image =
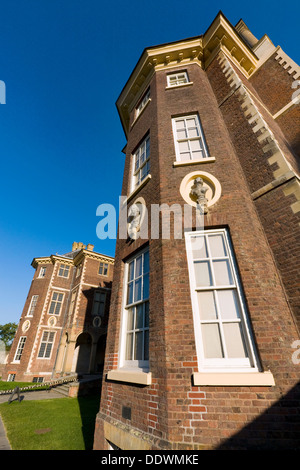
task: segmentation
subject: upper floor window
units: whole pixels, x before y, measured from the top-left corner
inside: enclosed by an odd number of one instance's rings
[[[239,370],[257,370],[257,366],[253,340],[250,333],[247,314],[242,295],[240,283],[227,231],[222,229],[186,233],[186,242],[191,292],[199,370],[230,371]]]
[[[167,85],[171,87],[181,85],[189,82],[189,80],[188,75],[186,71],[182,71],[184,72],[179,72],[167,75]]]
[[[176,160],[182,162],[195,161],[201,160],[208,157],[208,153],[205,142],[204,136],[198,115],[193,115],[177,117],[172,120],[173,131],[176,155]]]
[[[61,264],[59,268],[58,276],[68,278],[70,269],[70,266],[69,265]]]
[[[21,336],[19,340],[18,346],[16,352],[14,360],[16,361],[20,361],[21,357],[23,353],[24,345],[25,347],[26,338],[25,336]]]
[[[59,315],[61,310],[64,294],[62,293],[57,292],[53,292],[50,306],[49,310],[49,314]]]
[[[149,355],[149,251],[147,250],[140,253],[127,263],[125,271],[126,285],[126,295],[124,308],[123,351],[123,365],[134,367],[148,367]]]
[[[92,315],[98,315],[103,316],[105,311],[106,293],[102,291],[96,291],[94,295],[93,307],[92,311]]]
[[[148,89],[143,97],[136,108],[135,117],[136,118],[138,117],[150,99],[150,88],[148,88]]]
[[[109,275],[108,274],[108,263],[100,262],[99,269],[99,274],[105,276]]]
[[[133,190],[142,183],[150,171],[150,138],[148,135],[139,146],[134,153],[133,181],[132,190]]]
[[[55,333],[50,331],[44,331],[38,355],[38,358],[50,358],[53,344],[54,343],[54,339]]]
[[[46,267],[42,266],[40,269],[38,278],[39,277],[40,278],[44,278],[46,273]]]
[[[30,305],[27,313],[27,316],[33,316],[37,303],[38,299],[39,296],[37,295],[33,295],[31,299]]]

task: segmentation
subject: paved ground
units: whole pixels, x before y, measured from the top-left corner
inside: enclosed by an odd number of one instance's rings
[[[36,400],[47,399],[60,398],[64,398],[64,396],[55,390],[49,391],[34,391],[20,392],[20,401],[27,400]],[[12,450],[9,442],[7,438],[6,432],[0,415],[0,450]],[[10,396],[9,394],[0,395],[0,403],[8,402]],[[15,394],[12,401],[18,401],[18,396]]]

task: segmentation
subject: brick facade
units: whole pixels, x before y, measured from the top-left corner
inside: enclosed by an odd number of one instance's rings
[[[39,380],[44,382],[66,374],[99,373],[103,367],[112,278],[113,274],[113,258],[94,252],[92,244],[86,247],[82,244],[74,243],[72,252],[61,256],[57,255],[41,258],[35,258],[32,263],[35,270],[33,278],[3,375],[2,380],[13,379],[17,381],[26,381]],[[105,294],[105,303],[100,313],[96,314],[94,303],[97,293]],[[21,357],[16,355],[21,338],[26,338]],[[99,274],[100,263],[107,264],[107,272]],[[33,296],[37,296],[35,309],[31,309]],[[55,307],[61,302],[60,310]],[[41,347],[43,342],[45,346],[44,351]]]
[[[284,77],[274,54],[258,58],[224,16],[220,13],[203,36],[177,43],[158,46],[144,51],[138,64],[122,92],[117,104],[127,140],[122,195],[127,196],[128,208],[139,198],[143,198],[148,211],[148,238],[132,240],[117,238],[115,263],[100,409],[96,421],[94,449],[120,448],[125,450],[226,449],[282,449],[299,447],[299,414],[297,410],[299,366],[292,358],[294,351],[292,343],[300,338],[297,323],[299,319],[299,200],[297,171],[299,164],[296,130],[285,133],[289,112],[299,114],[299,107],[293,106],[281,121],[271,116],[288,103],[291,79],[288,75]],[[220,184],[221,195],[204,216],[204,229],[227,229],[230,235],[259,366],[257,374],[225,373],[205,374],[200,366],[196,333],[197,323],[191,297],[189,270],[184,236],[178,237],[173,233],[174,218],[171,214],[171,237],[162,237],[163,220],[158,238],[151,238],[152,204],[176,204],[183,211],[186,197],[181,189],[186,177],[197,173]],[[147,246],[149,250],[150,271],[149,316],[149,370],[127,370],[122,363],[122,345],[124,334],[125,277],[128,260]],[[177,162],[172,127],[172,117],[199,114],[210,158],[205,161],[184,164]],[[150,135],[150,175],[132,196],[130,187],[133,169],[133,154],[146,135]],[[166,74],[188,72],[189,83],[175,87],[168,86]],[[137,119],[135,108],[149,86],[151,99]],[[265,91],[266,78],[271,76],[280,88]],[[187,225],[181,217],[181,228],[189,231],[195,229],[195,219],[190,219]],[[225,29],[228,36],[219,43]],[[287,93],[277,93],[285,87]]]

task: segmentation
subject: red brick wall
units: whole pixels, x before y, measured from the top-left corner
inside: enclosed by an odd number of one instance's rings
[[[96,422],[95,449],[107,448],[103,433],[104,420],[128,430],[132,429],[143,434],[153,448],[170,449],[217,448],[222,445],[237,448],[255,445],[259,435],[259,445],[278,445],[274,431],[281,416],[280,408],[275,405],[297,382],[298,369],[292,362],[291,342],[298,337],[269,245],[249,190],[250,181],[247,169],[243,171],[239,148],[235,144],[228,121],[219,108],[209,80],[213,81],[214,73],[207,74],[195,64],[187,68],[193,86],[166,91],[166,71],[157,72],[150,85],[152,101],[131,130],[128,141],[123,189],[125,193],[128,182],[130,154],[149,128],[151,141],[151,179],[137,196],[144,196],[148,209],[151,203],[185,204],[178,191],[182,178],[200,166],[173,167],[175,156],[171,119],[176,114],[199,112],[210,153],[217,160],[200,167],[204,171],[212,173],[222,184],[222,196],[206,217],[205,228],[229,227],[246,299],[255,340],[263,368],[272,371],[276,382],[276,387],[193,387],[191,381],[192,373],[197,371],[197,362],[187,264],[184,239],[150,240],[150,368],[153,378],[151,386],[146,387],[103,380],[100,411]],[[124,260],[144,243],[139,239],[130,244],[118,239],[108,334],[105,373],[118,366]],[[243,149],[253,148],[252,134],[245,131]],[[245,125],[238,108],[234,108],[233,125]],[[122,406],[129,406],[132,410],[131,421],[122,418]],[[272,405],[275,415],[274,419],[264,421],[262,416]],[[221,73],[216,89],[228,89]],[[292,418],[294,410],[286,409],[286,414]],[[238,433],[238,440],[229,442]],[[254,153],[260,149],[255,145]]]
[[[284,64],[280,65],[280,61],[274,59],[278,53],[274,53],[253,75],[250,79],[250,82],[257,91],[269,111],[274,115],[292,100],[292,96],[298,87],[292,88],[294,82],[293,73],[289,74],[289,67],[284,69]],[[276,120],[286,136],[294,152],[300,157],[300,138],[299,134],[300,122],[300,106],[298,105],[286,112],[278,118]]]
[[[255,200],[255,205],[267,237],[291,307],[299,328],[300,324],[299,296],[300,274],[300,253],[299,249],[300,237],[299,230],[300,214],[292,211],[291,204],[297,200],[293,195],[286,197],[283,192],[289,183],[286,184]],[[223,103],[223,99],[228,95],[230,88],[218,62],[214,61],[207,73],[218,101],[222,115],[241,165],[251,193],[272,182],[275,178],[273,172],[277,169],[276,165],[269,166],[268,159],[271,153],[264,153],[262,149],[265,143],[259,143],[249,124],[242,110],[238,93],[233,94]],[[256,102],[258,109],[269,126],[292,168],[297,172],[299,160],[291,151],[289,147],[292,143],[279,127],[277,123],[273,121],[260,103]],[[277,70],[281,87],[285,84],[286,95],[289,88],[290,76],[273,58],[268,66],[274,75]],[[281,88],[278,87],[276,96],[277,106],[281,95]],[[264,88],[260,89],[257,83],[253,80],[263,97]],[[246,82],[247,86],[255,95],[255,91],[250,84]],[[275,95],[275,78],[274,83],[270,88]],[[245,78],[239,73],[239,77],[245,82]],[[266,101],[267,105],[271,97],[267,96]],[[285,103],[283,95],[281,103]],[[268,74],[265,82],[268,83]],[[299,114],[300,107],[296,110]]]

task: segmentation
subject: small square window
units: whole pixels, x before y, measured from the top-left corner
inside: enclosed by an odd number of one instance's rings
[[[59,269],[58,276],[68,278],[70,269],[70,266],[69,265],[61,264]]]
[[[100,262],[99,270],[99,274],[105,276],[109,275],[108,274],[108,263]]]
[[[182,85],[189,82],[188,76],[186,71],[182,71],[184,72],[179,72],[172,74],[167,75],[167,83],[169,87],[173,87]]]
[[[38,278],[39,277],[40,278],[44,278],[46,273],[46,267],[42,266],[40,269]]]

